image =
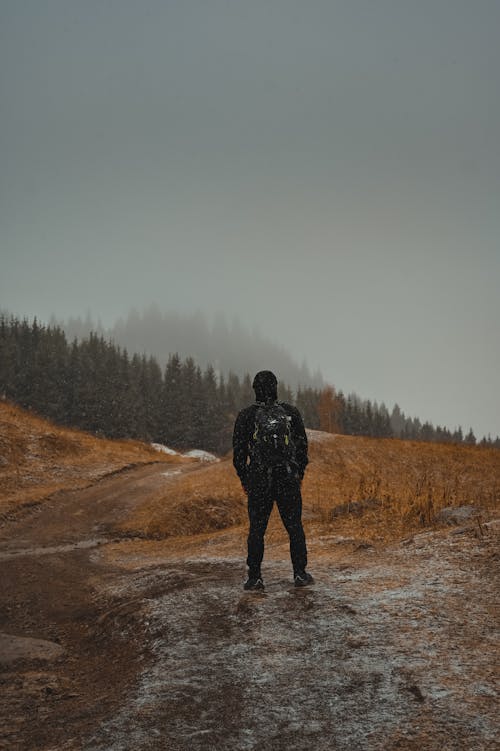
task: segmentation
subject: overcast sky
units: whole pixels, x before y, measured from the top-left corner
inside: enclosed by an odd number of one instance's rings
[[[169,0],[147,1],[0,0],[0,307],[43,318],[91,313],[107,324],[133,306],[140,309],[155,301],[167,310],[225,312],[259,328],[336,385],[438,423],[500,435],[500,139],[500,3],[493,0]]]

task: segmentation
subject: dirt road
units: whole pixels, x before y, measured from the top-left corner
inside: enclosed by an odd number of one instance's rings
[[[347,750],[372,751],[398,749],[491,751],[498,748],[497,692],[495,661],[498,650],[497,578],[499,525],[493,519],[480,534],[474,529],[431,531],[382,551],[336,537],[309,537],[311,568],[317,581],[314,587],[298,591],[291,588],[288,553],[281,537],[266,550],[266,595],[242,593],[244,530],[236,529],[191,541],[121,540],[115,525],[122,515],[164,483],[177,481],[156,464],[110,477],[84,491],[62,494],[29,513],[19,515],[0,528],[1,666],[0,748],[48,751],[130,751],[138,749],[249,751]]]

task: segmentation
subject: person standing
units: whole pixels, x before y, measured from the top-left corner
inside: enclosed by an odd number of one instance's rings
[[[295,587],[306,586],[313,583],[313,577],[306,572],[307,560],[306,541],[301,519],[302,509],[301,484],[308,461],[308,444],[302,417],[295,407],[285,402],[278,401],[276,376],[270,371],[259,371],[252,382],[256,398],[255,403],[241,410],[236,419],[233,434],[233,464],[248,499],[249,530],[247,563],[248,577],[244,584],[244,590],[264,589],[261,567],[264,553],[264,538],[271,512],[275,501],[290,540],[290,552]]]

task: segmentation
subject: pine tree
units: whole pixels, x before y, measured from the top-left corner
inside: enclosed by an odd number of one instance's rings
[[[252,386],[252,381],[250,376],[248,373],[244,376],[240,391],[240,409],[247,406],[255,401],[255,395]]]
[[[196,366],[193,358],[189,357],[183,363],[181,367],[181,389],[182,397],[180,403],[179,419],[180,441],[179,447],[183,448],[198,447],[203,440],[203,434],[204,422],[201,370]]]
[[[229,414],[225,391],[223,383],[218,385],[213,367],[210,364],[206,369],[203,375],[203,397],[205,406],[204,427],[204,434],[199,444],[207,450],[217,453],[222,453],[228,450],[228,440]]]
[[[419,435],[419,440],[430,442],[434,440],[434,435],[435,435],[433,426],[430,422],[426,421],[421,427]]]
[[[0,397],[4,397],[12,399],[17,398],[16,387],[16,383],[17,373],[16,364],[18,356],[18,350],[16,338],[18,323],[14,318],[8,318],[6,314],[0,317]]]
[[[181,362],[178,354],[172,354],[169,359],[165,371],[162,405],[162,425],[159,432],[163,442],[174,447],[181,447],[183,436],[180,423],[183,394],[181,379]]]
[[[288,384],[284,384],[279,386],[279,397],[280,401],[287,402],[285,403],[293,404],[293,392]]]
[[[469,445],[476,445],[476,438],[473,431],[471,427],[468,433],[465,438],[465,443]]]
[[[395,437],[401,437],[402,432],[404,428],[405,422],[405,415],[401,410],[398,404],[395,404],[391,413],[390,420],[392,431]]]
[[[310,387],[302,387],[298,389],[295,405],[301,414],[306,427],[312,429],[319,429],[320,423],[318,409],[318,405],[320,397],[320,392]]]
[[[161,431],[161,411],[162,403],[163,381],[161,369],[155,358],[151,357],[147,359],[144,357],[141,362],[142,366],[142,370],[141,381],[143,385],[146,420],[146,436],[148,441],[155,441],[159,440]]]
[[[321,391],[317,407],[319,422],[319,426],[320,430],[331,433],[340,433],[342,429],[343,411],[343,396],[341,400],[336,394],[334,387],[328,386]]]

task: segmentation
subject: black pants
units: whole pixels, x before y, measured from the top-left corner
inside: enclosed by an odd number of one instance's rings
[[[264,537],[274,502],[276,501],[281,518],[290,538],[290,553],[294,572],[303,571],[307,564],[307,554],[305,537],[301,519],[302,503],[300,481],[280,468],[275,468],[271,473],[263,472],[254,474],[248,478],[248,510],[250,526],[248,538],[248,551],[247,564],[251,573],[257,574],[260,570],[264,552]]]

